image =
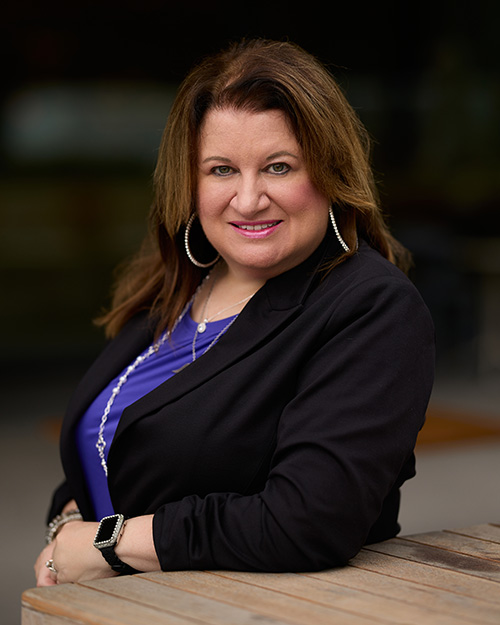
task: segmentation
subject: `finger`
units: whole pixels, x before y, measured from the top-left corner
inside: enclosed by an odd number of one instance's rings
[[[52,556],[54,545],[52,544],[44,548],[38,557],[34,565],[35,576],[37,580],[40,578],[45,577],[48,571],[47,570],[45,564]]]
[[[53,573],[44,567],[39,571],[37,578],[37,587],[48,586],[52,586],[57,584],[57,575]]]

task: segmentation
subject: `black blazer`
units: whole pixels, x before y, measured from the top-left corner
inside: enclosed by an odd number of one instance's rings
[[[108,454],[109,488],[115,511],[131,516],[154,513],[153,531],[156,550],[163,570],[198,569],[224,569],[274,571],[316,570],[346,563],[366,543],[393,537],[398,531],[399,486],[414,474],[414,444],[422,425],[433,380],[434,334],[429,312],[413,285],[401,272],[363,242],[357,254],[325,276],[317,270],[328,259],[339,253],[338,243],[329,236],[306,262],[266,283],[243,310],[237,320],[211,350],[124,411]],[[94,519],[74,441],[75,425],[96,394],[152,341],[152,332],[145,315],[139,315],[108,345],[77,388],[64,421],[61,438],[61,454],[67,480],[53,497],[52,515],[71,497],[75,497],[86,520]]]

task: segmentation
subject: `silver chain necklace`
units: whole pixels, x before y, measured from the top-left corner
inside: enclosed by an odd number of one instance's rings
[[[158,341],[150,346],[143,354],[139,355],[120,377],[116,385],[113,389],[101,418],[96,445],[101,465],[106,476],[108,475],[107,463],[104,452],[107,444],[104,438],[104,431],[111,409],[116,398],[132,372],[141,364],[151,356],[159,351],[160,347],[173,333],[184,317],[206,280],[211,276],[210,272],[199,286],[175,322],[171,331],[166,331]],[[203,317],[216,281],[215,276],[202,311],[202,315],[203,321],[197,324],[192,344],[192,361],[187,363],[178,369],[173,370],[173,373],[177,373],[196,360],[196,341],[198,334],[205,332],[209,321],[225,311],[249,300],[255,293],[243,299],[238,302],[219,311],[208,319]],[[217,335],[205,350],[203,354],[207,352],[219,339],[235,321],[238,315],[235,315],[231,320]]]
[[[201,312],[202,321],[198,323],[195,332],[192,345],[192,351],[193,363],[196,358],[196,350],[195,346],[198,335],[204,333],[207,328],[207,324],[221,314],[239,305],[248,301],[255,293],[255,292],[233,304],[226,307],[207,318],[205,315],[208,305],[211,296],[217,280],[215,275],[210,289]],[[235,320],[237,316],[237,314],[229,323],[228,325],[224,327],[207,348],[204,353],[206,353]]]

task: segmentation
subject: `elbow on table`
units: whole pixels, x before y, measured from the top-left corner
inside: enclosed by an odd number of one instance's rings
[[[345,566],[350,560],[356,556],[364,544],[364,540],[358,536],[345,536],[334,530],[328,531],[317,531],[313,530],[309,533],[305,533],[293,540],[295,546],[291,549],[285,549],[276,555],[276,560],[274,568],[275,572],[315,572],[327,569]]]

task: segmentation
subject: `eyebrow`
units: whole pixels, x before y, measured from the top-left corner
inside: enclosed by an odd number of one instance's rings
[[[266,158],[266,161],[272,160],[279,157],[284,156],[290,156],[296,159],[300,158],[296,155],[292,153],[285,150],[284,150],[273,153]]]
[[[298,156],[292,153],[285,150],[283,150],[271,154],[264,160],[269,161],[282,156],[289,156],[298,159]],[[232,159],[225,157],[215,155],[206,158],[201,162],[206,163],[212,161],[220,161],[230,163]]]
[[[211,156],[206,158],[201,162],[204,163],[212,161],[221,161],[229,163],[232,161],[228,158],[224,157],[214,155],[216,156]]]

